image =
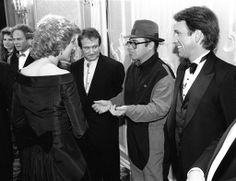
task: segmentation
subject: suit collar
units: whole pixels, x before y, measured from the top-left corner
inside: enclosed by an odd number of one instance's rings
[[[186,96],[189,96],[189,105],[185,122],[184,126],[186,127],[187,125],[190,121],[196,111],[199,104],[206,90],[214,75],[214,68],[216,56],[213,52],[210,52],[206,61],[201,71]],[[177,71],[177,75],[175,85],[173,97],[173,101],[168,118],[167,125],[170,134],[172,132],[171,129],[173,129],[175,126],[176,106],[178,93],[182,88],[182,84],[186,67],[186,62],[184,59],[179,66]],[[194,97],[190,96],[194,94]]]
[[[23,66],[24,67],[28,66],[30,64],[35,60],[29,55],[26,60]]]
[[[95,94],[96,94],[96,86],[100,86],[98,85],[95,84],[98,83],[100,78],[102,77],[98,76],[99,75],[100,75],[103,70],[104,72],[103,67],[102,55],[100,54],[96,67],[94,73],[91,83],[90,88],[88,94],[88,95]]]
[[[86,95],[88,96],[94,93],[96,94],[97,93],[93,91],[96,91],[95,87],[96,87],[95,83],[100,79],[100,77],[96,75],[99,75],[101,71],[103,71],[102,67],[103,67],[102,55],[100,53],[99,59],[98,57],[97,63],[93,77],[90,85],[90,90],[89,88],[88,95],[86,92],[84,86],[84,66],[85,58],[83,58],[80,60],[78,61],[81,61],[77,63],[81,63],[81,66],[79,68],[79,76],[81,80],[80,80],[82,83],[83,89]]]
[[[185,122],[184,127],[186,127],[192,118],[198,108],[203,96],[207,89],[215,74],[214,69],[215,61],[216,57],[213,52],[210,52],[208,57],[202,69],[192,85],[188,93],[189,99],[188,109],[186,114],[186,118]]]

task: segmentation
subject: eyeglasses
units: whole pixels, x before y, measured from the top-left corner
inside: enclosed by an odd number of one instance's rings
[[[137,47],[137,45],[151,42],[151,41],[138,42],[132,41],[127,41],[125,45],[128,47],[130,47],[130,46],[134,49],[138,48]]]
[[[99,47],[99,45],[95,45],[90,47],[88,46],[83,47],[81,48],[85,51],[89,51],[90,49],[95,50],[97,50]]]

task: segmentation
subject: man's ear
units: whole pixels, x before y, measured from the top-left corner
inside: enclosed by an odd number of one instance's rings
[[[30,38],[26,40],[28,41],[27,42],[30,48],[32,45],[32,40],[34,40]]]
[[[154,45],[154,42],[152,41],[150,42],[149,42],[147,46],[148,46],[149,49],[153,49]]]
[[[199,44],[201,44],[203,39],[204,39],[204,36],[201,30],[195,30],[194,35],[195,33],[195,42]]]

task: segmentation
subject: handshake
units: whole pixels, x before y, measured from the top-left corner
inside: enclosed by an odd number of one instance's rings
[[[93,103],[92,107],[96,112],[100,114],[104,113],[108,111],[110,111],[111,114],[115,116],[121,116],[125,114],[127,110],[128,106],[119,106],[113,105],[111,101],[109,100],[97,100],[99,101],[94,101],[94,105]]]

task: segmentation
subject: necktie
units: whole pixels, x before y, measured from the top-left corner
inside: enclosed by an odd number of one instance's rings
[[[89,71],[90,63],[88,63],[86,64],[87,68],[86,79],[85,85],[85,89],[86,93],[88,93],[89,87],[89,76],[90,72]]]
[[[140,66],[141,65],[141,61],[139,60],[135,60],[134,62],[136,66]]]

